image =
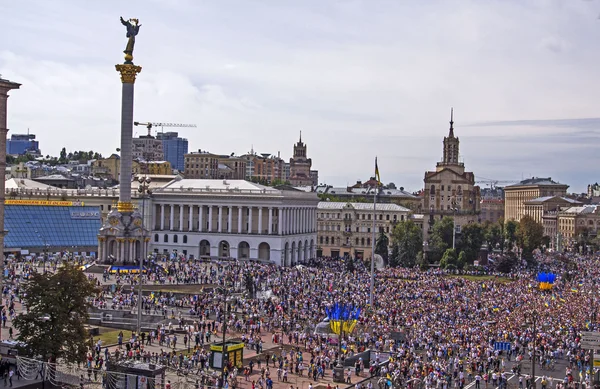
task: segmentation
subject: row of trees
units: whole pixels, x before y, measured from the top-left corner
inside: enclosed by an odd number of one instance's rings
[[[41,162],[51,165],[64,164],[70,161],[77,161],[80,163],[85,163],[93,159],[101,159],[104,157],[100,153],[92,151],[81,151],[67,152],[66,148],[63,147],[58,157],[55,157],[48,155],[42,158]],[[29,154],[15,156],[7,155],[6,159],[7,164],[11,164],[24,163],[35,160],[40,157]]]
[[[435,222],[428,244],[427,259],[423,254],[423,238],[421,228],[411,220],[400,221],[395,227],[391,235],[391,253],[388,258],[388,244],[387,237],[382,232],[377,241],[376,252],[386,259],[390,266],[412,267],[416,265],[426,265],[439,262],[442,267],[452,267],[461,268],[477,259],[482,246],[486,244],[489,250],[498,250],[503,253],[512,252],[516,249],[521,250],[522,257],[529,261],[533,261],[533,250],[549,244],[549,238],[543,235],[543,226],[530,217],[525,215],[519,222],[511,220],[505,222],[502,218],[498,223],[487,222],[483,223],[472,223],[462,226],[460,234],[456,234],[456,239],[453,249],[453,237],[454,223],[452,217],[445,217]]]

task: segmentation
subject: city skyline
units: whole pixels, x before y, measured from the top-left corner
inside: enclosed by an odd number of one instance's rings
[[[82,5],[73,1],[5,3],[0,19],[7,33],[0,36],[0,75],[24,85],[10,100],[9,134],[24,133],[28,127],[37,136],[44,154],[58,155],[59,149],[93,149],[109,156],[119,145],[119,78],[113,67],[122,60],[123,30],[117,17],[138,17],[142,25],[136,44],[135,62],[144,68],[137,81],[135,120],[190,123],[198,124],[198,129],[177,132],[189,140],[189,150],[244,154],[254,145],[255,151],[290,156],[300,131],[321,182],[341,186],[372,177],[377,155],[382,179],[415,192],[423,187],[423,175],[441,159],[443,137],[447,135],[450,107],[455,107],[455,133],[461,140],[461,159],[476,176],[502,180],[518,180],[532,176],[550,176],[579,193],[598,179],[595,166],[600,161],[593,147],[599,136],[600,118],[594,116],[600,83],[593,77],[600,54],[593,44],[600,28],[598,1],[545,1],[517,2],[433,1],[422,4],[402,4],[386,1],[359,1],[283,3],[274,1],[197,3],[183,0],[157,0],[149,2],[133,1],[125,5],[115,1]]]

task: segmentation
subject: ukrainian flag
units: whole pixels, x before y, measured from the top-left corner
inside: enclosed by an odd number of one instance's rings
[[[577,293],[578,291],[578,289],[574,288],[573,289],[572,287],[571,292]]]
[[[381,186],[381,182],[379,170],[378,167],[377,158],[376,156],[375,163],[375,177],[377,181],[377,185],[380,186]]]
[[[493,308],[493,312],[498,312],[500,310],[498,306],[494,306]]]

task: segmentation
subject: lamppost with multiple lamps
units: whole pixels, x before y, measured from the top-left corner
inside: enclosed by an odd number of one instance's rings
[[[535,367],[536,361],[536,353],[537,333],[538,316],[539,316],[537,309],[529,312],[526,316],[526,324],[527,326],[531,325],[533,332],[533,348],[531,366],[531,373],[530,384],[529,389],[536,389]]]
[[[138,297],[138,306],[137,329],[137,335],[141,336],[142,306],[143,270],[144,260],[146,256],[146,252],[145,248],[146,244],[145,223],[145,198],[151,194],[150,186],[151,180],[149,177],[139,177],[138,181],[139,183],[138,191],[142,200],[142,210],[141,214],[142,220],[141,229],[142,233],[141,252],[139,263],[139,274]]]

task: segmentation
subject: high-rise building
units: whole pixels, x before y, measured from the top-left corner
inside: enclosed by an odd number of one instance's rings
[[[10,155],[20,155],[29,154],[40,155],[39,142],[35,140],[36,135],[27,133],[29,134],[12,134],[6,145],[6,153]]]
[[[466,172],[464,164],[459,161],[459,138],[454,135],[453,116],[451,112],[449,135],[443,139],[443,158],[436,166],[436,170],[426,172],[424,178],[423,213],[429,214],[428,227],[424,229],[425,235],[429,232],[436,220],[440,220],[445,216],[453,217],[456,224],[456,232],[460,233],[461,225],[478,220],[478,215],[480,211],[480,187],[475,185],[475,177],[473,172]]]
[[[292,158],[290,160],[290,176],[289,180],[292,185],[297,186],[308,186],[313,185],[313,180],[311,177],[311,170],[312,162],[310,158],[307,158],[307,146],[302,142],[301,133],[300,134],[300,139],[294,146],[294,150]]]
[[[177,132],[163,132],[157,133],[157,140],[162,141],[162,146],[164,154],[164,159],[170,163],[173,169],[175,169],[181,172],[184,171],[185,165],[185,160],[184,155],[188,153],[188,140],[184,138],[180,138]]]

